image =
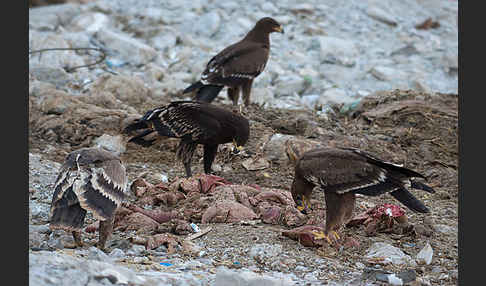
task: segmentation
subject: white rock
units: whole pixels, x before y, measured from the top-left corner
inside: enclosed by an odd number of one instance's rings
[[[343,39],[338,38],[329,36],[319,36],[320,50],[320,58],[321,62],[326,62],[331,63],[338,64],[350,67],[355,65],[358,54],[358,50],[355,43],[351,40]]]
[[[272,136],[269,141],[265,144],[264,149],[264,154],[266,158],[273,162],[278,162],[280,161],[281,163],[287,161],[288,159],[285,152],[285,142],[290,139],[295,137],[294,136],[290,135],[276,133],[276,134],[272,135]]]
[[[295,76],[289,76],[287,77],[281,77],[276,85],[275,91],[275,95],[278,96],[292,96],[298,94],[303,91],[304,87],[305,80],[301,77]]]
[[[424,262],[427,266],[428,265],[431,263],[433,255],[433,250],[430,244],[427,241],[427,243],[421,251],[417,254],[416,259],[419,264],[423,264]]]
[[[88,250],[88,259],[102,261],[109,261],[109,256],[103,252],[103,251],[98,248],[94,246],[91,246]]]
[[[398,277],[394,274],[391,274],[387,276],[388,280],[388,284],[389,283],[392,285],[403,285],[403,283],[402,279]]]
[[[392,81],[401,80],[405,78],[407,76],[405,72],[389,67],[383,66],[375,66],[370,71],[373,76],[378,79],[382,81]]]
[[[434,226],[433,224],[433,229],[437,232],[441,233],[442,234],[446,234],[450,235],[452,234],[457,235],[457,229],[447,225],[443,224],[435,224]]]
[[[145,64],[153,60],[157,55],[157,51],[153,48],[141,42],[135,38],[131,37],[127,35],[111,31],[106,29],[102,29],[95,34],[97,39],[103,43],[108,50],[114,51],[119,54],[122,59],[134,65],[138,65]]]
[[[84,8],[78,4],[72,3],[69,3],[61,5],[50,5],[32,8],[29,9],[29,29],[42,30],[55,30],[59,25],[63,25],[70,22],[71,19],[83,11],[86,8]]]
[[[404,254],[402,250],[391,245],[386,243],[380,242],[376,242],[370,246],[366,255],[365,258],[383,258],[385,262],[391,263],[397,265],[406,264],[412,266],[416,266],[416,262],[408,255]]]
[[[75,51],[65,50],[67,51],[59,50],[54,50],[52,51],[46,51],[39,53],[32,53],[29,59],[29,68],[38,67],[44,67],[61,68],[78,66],[86,64],[83,58],[77,55]],[[51,48],[71,48],[71,44],[64,38],[62,34],[42,33],[34,32],[36,33],[32,33],[32,38],[30,42],[30,48],[34,51]]]
[[[208,38],[215,34],[219,29],[221,21],[221,20],[220,16],[218,12],[213,10],[213,11],[204,14],[198,17],[195,23],[192,24],[192,29],[194,30],[191,32],[201,36],[208,37]]]
[[[274,100],[274,96],[272,91],[268,88],[258,87],[253,87],[251,92],[250,99],[251,102],[254,103],[261,105],[272,102]]]
[[[261,5],[261,9],[264,11],[273,13],[278,12],[278,9],[273,3],[269,2],[265,2]]]
[[[29,69],[29,73],[37,80],[50,83],[58,87],[66,85],[68,82],[72,80],[72,76],[63,69],[58,67],[51,67],[35,66],[30,68]]]
[[[126,145],[125,140],[124,140],[122,135],[115,135],[115,136],[107,134],[103,134],[103,135],[97,138],[93,141],[94,146],[103,148],[104,149],[111,152],[117,156],[121,155],[126,149]]]
[[[273,260],[278,258],[278,256],[282,251],[282,246],[278,244],[273,244],[273,245],[265,243],[260,243],[262,244],[256,244],[251,248],[249,252],[249,256],[257,261],[266,261],[264,260],[269,259]]]
[[[340,88],[332,88],[328,89],[323,93],[319,99],[318,104],[325,105],[326,105],[330,103],[349,103],[353,101],[351,97],[347,95],[345,90]]]
[[[112,250],[109,255],[110,257],[111,258],[117,260],[115,259],[119,259],[125,256],[125,252],[122,250],[118,248],[116,248]]]
[[[166,51],[170,49],[175,46],[177,41],[177,37],[176,34],[169,29],[163,29],[161,33],[158,33],[156,37],[151,38],[149,42],[150,42],[151,46],[157,49],[162,51]]]
[[[104,14],[96,12],[92,12],[90,13],[82,14],[75,17],[72,21],[69,27],[74,31],[84,31],[89,34],[93,34],[102,29],[106,29],[110,21],[108,17]]]
[[[397,25],[397,21],[394,16],[388,11],[386,11],[376,6],[370,6],[366,11],[366,12],[370,17],[374,19],[393,26]]]
[[[230,270],[225,268],[221,268],[216,274],[214,282],[214,286],[238,285],[241,286],[268,286],[295,285],[295,283],[288,277],[283,278],[283,277],[276,278],[269,275],[262,274],[258,274],[248,270],[240,271]]]

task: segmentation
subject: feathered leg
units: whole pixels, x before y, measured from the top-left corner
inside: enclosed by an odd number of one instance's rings
[[[204,145],[204,171],[206,174],[210,174],[211,172],[211,167],[216,155],[218,147],[218,145]]]
[[[228,94],[228,98],[232,101],[234,106],[237,106],[238,104],[240,92],[240,88],[238,87],[230,87],[232,88],[228,88],[227,93]]]
[[[113,229],[114,216],[104,221],[100,221],[99,228],[99,237],[98,248],[104,251],[106,242],[111,236]]]
[[[250,80],[243,84],[242,89],[244,105],[247,106],[251,105],[250,104],[250,96],[252,87],[253,79]]]
[[[176,151],[176,155],[177,159],[181,160],[185,168],[186,174],[188,178],[192,176],[191,167],[191,165],[193,154],[197,146],[197,144],[187,142],[182,139],[179,144]]]
[[[355,193],[350,193],[338,194],[330,192],[325,192],[326,210],[326,224],[324,232],[319,232],[315,233],[315,237],[320,239],[325,238],[331,245],[333,241],[339,240],[340,238],[336,231],[343,225],[348,218],[352,216],[353,211],[355,203]]]
[[[84,245],[82,241],[81,235],[81,231],[72,231],[73,238],[75,242],[76,246],[81,247]]]

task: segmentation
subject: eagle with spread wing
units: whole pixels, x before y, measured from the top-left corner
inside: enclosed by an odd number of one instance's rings
[[[232,103],[237,106],[241,90],[243,94],[243,100],[246,107],[250,104],[250,95],[253,81],[264,69],[269,58],[270,46],[269,34],[273,32],[285,33],[282,27],[275,19],[266,17],[259,20],[255,25],[242,40],[225,48],[210,60],[202,74],[200,80],[190,86],[183,91],[183,94],[196,91],[195,100],[206,102],[212,102],[224,87],[228,87],[228,96]]]
[[[115,211],[122,203],[125,197],[125,191],[127,183],[126,170],[120,159],[112,153],[100,148],[83,148],[69,153],[61,168],[55,183],[50,212],[50,228],[71,231],[75,242],[77,246],[82,246],[81,231],[87,211],[91,212],[95,218],[100,220],[98,248],[104,249],[106,242],[113,230],[113,223]]]
[[[146,147],[153,145],[156,139],[148,139],[148,135],[156,131],[158,135],[181,139],[176,151],[176,157],[183,162],[187,177],[192,177],[191,164],[193,154],[198,144],[203,145],[204,151],[203,155],[204,169],[205,173],[211,173],[211,167],[217,153],[219,144],[234,142],[235,147],[235,151],[241,150],[243,145],[249,140],[249,122],[246,118],[235,112],[208,103],[193,101],[176,101],[164,106],[150,110],[141,118],[136,120],[125,127],[124,132],[128,134],[134,131],[139,132],[128,141]]]
[[[354,148],[317,148],[308,151],[296,160],[294,179],[291,188],[291,193],[298,209],[305,213],[310,207],[310,200],[313,190],[324,192],[326,207],[326,223],[324,232],[317,233],[315,238],[325,238],[331,243],[331,239],[338,240],[339,236],[336,231],[351,219],[355,204],[355,194],[361,194],[367,196],[377,196],[388,193],[414,212],[428,213],[429,209],[410,192],[407,188],[420,189],[431,193],[435,192],[432,188],[416,180],[410,178],[426,178],[421,174],[393,163],[383,161],[368,153]]]

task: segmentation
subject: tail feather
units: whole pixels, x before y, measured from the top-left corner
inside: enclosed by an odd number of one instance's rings
[[[404,188],[397,190],[389,193],[393,196],[393,197],[399,201],[408,208],[415,212],[426,213],[430,212],[428,208],[411,193],[407,190]]]
[[[198,101],[210,103],[211,102],[215,99],[224,86],[214,85],[205,85],[199,89],[194,99]]]
[[[411,187],[415,189],[423,190],[430,193],[435,193],[435,190],[427,185],[417,181],[411,180]]]

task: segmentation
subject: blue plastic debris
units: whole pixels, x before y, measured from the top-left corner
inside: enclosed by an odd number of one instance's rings
[[[170,263],[164,262],[160,262],[160,265],[167,266],[172,266],[172,264]]]
[[[403,246],[406,247],[413,247],[417,244],[413,243],[403,243]]]
[[[126,64],[126,62],[121,60],[112,58],[113,59],[106,59],[105,62],[106,64],[109,68],[120,67]]]
[[[196,224],[192,223],[190,225],[195,233],[199,232],[200,230],[200,229]]]

